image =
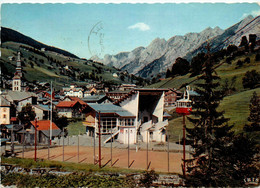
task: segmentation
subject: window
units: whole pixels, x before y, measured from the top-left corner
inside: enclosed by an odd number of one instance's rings
[[[3,118],[6,119],[6,114],[5,115],[4,113]]]

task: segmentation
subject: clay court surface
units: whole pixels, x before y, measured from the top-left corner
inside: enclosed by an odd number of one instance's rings
[[[83,163],[94,164],[94,156],[93,158],[94,151],[93,147],[83,146],[79,146],[79,161],[78,158],[78,146],[64,146],[64,161],[67,162]],[[148,156],[148,161],[151,162],[149,169],[153,169],[159,172],[168,172],[168,152],[153,151],[149,151]],[[134,159],[134,161],[130,168],[135,169],[145,170],[147,166],[147,150],[140,150],[136,152],[136,150],[130,150],[129,161],[130,165]],[[128,149],[123,149],[113,148],[112,153],[112,163],[116,162],[113,166],[116,167],[127,168],[128,164]],[[169,157],[170,161],[169,172],[182,173],[181,167],[182,159],[182,153],[174,153],[170,152]],[[57,161],[63,161],[63,147],[56,147],[54,148],[50,148],[50,160]],[[101,156],[102,160],[102,166],[106,164],[110,160],[111,156],[111,148],[102,148],[102,152]],[[48,159],[48,149],[41,149],[37,151],[37,158],[44,159]],[[24,158],[34,158],[34,151],[29,151],[24,153]],[[95,152],[97,159],[98,157],[98,147],[96,147]],[[22,153],[19,153],[18,157],[22,157]],[[111,162],[110,162],[105,166],[111,166]],[[117,158],[118,160],[116,163]]]

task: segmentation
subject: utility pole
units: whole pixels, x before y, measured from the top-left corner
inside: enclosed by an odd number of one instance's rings
[[[14,140],[13,129],[14,125],[12,125],[11,136],[11,154],[13,157],[14,153]]]
[[[37,123],[37,118],[35,118],[35,153],[34,158],[35,162],[37,158],[37,126],[38,128]]]
[[[80,145],[79,141],[80,143],[79,138],[79,133],[78,136],[78,164],[79,162],[79,143]]]
[[[24,158],[24,147],[25,137],[24,130],[25,132],[24,127],[24,123],[23,125],[23,145],[22,158]]]
[[[101,168],[101,129],[100,125],[101,127],[100,116],[100,110],[99,113],[99,119],[98,123],[99,135],[99,168]]]
[[[129,169],[129,164],[130,154],[129,149],[130,151],[129,145],[130,147],[129,142],[129,134],[130,130],[128,126],[128,167]]]
[[[168,149],[167,147],[168,155],[167,154],[168,159],[168,173],[169,171],[169,165],[170,161],[169,154],[169,144],[170,146],[169,137],[169,131],[167,127],[167,135],[168,147],[167,145]]]
[[[52,80],[51,82],[51,90],[50,97],[51,101],[50,110],[50,119],[49,117],[50,121],[50,130],[49,128],[50,131],[48,145],[48,159],[49,161],[50,151],[52,136]]]
[[[147,161],[146,159],[147,163],[147,171],[148,169],[148,152],[149,142],[148,138],[149,140],[148,133],[149,135],[149,130],[147,130]]]
[[[94,141],[93,142],[94,146],[93,150],[94,148],[94,166],[96,163],[96,157],[95,154],[96,156],[95,152],[96,154],[95,149],[95,142],[96,132],[96,128],[94,128]]]
[[[48,161],[50,156],[50,143],[49,140],[48,140]],[[49,137],[50,137],[50,134]],[[49,138],[48,139],[49,139]]]
[[[112,136],[112,127],[113,125],[111,123],[111,141],[110,139],[111,143],[111,167],[113,163],[112,162],[112,139],[113,141]]]
[[[64,126],[63,128],[63,163],[64,161]]]

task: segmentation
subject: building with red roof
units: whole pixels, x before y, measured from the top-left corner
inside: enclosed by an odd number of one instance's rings
[[[63,101],[77,101],[83,106],[81,107],[86,107],[87,105],[87,103],[80,99],[80,98],[72,96],[66,96]]]
[[[48,144],[48,142],[50,135],[50,133],[51,131],[52,139],[54,139],[54,137],[60,136],[62,132],[58,126],[53,122],[52,122],[49,120],[40,120],[36,122],[35,121],[31,121],[31,125],[29,134],[32,135],[36,134],[35,133],[35,125],[37,125],[37,142],[41,144]],[[26,140],[26,142],[34,143],[34,136],[28,136]]]
[[[58,115],[60,116],[64,116],[68,118],[79,117],[81,117],[82,113],[81,114],[82,108],[82,104],[78,101],[63,101],[59,102],[56,106],[57,112],[58,110]]]

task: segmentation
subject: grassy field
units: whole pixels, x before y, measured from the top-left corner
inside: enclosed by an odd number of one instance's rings
[[[216,69],[216,72],[221,79],[219,84],[223,85],[226,78],[230,81],[235,75],[237,79],[235,83],[235,87],[238,93],[239,92],[244,91],[244,89],[242,83],[242,79],[247,71],[258,70],[260,70],[260,61],[255,62],[255,54],[249,54],[249,55],[236,58],[229,64],[225,63]],[[149,86],[149,87],[154,88],[180,88],[183,84],[188,83],[198,78],[197,77],[193,77],[189,78],[190,74],[188,74],[183,76],[178,76],[174,78],[168,78],[162,81]],[[242,60],[243,62],[246,57],[250,57],[250,62],[249,64],[245,64],[241,67],[237,67],[236,63],[237,63],[238,60]],[[196,81],[189,85],[194,88],[196,83],[198,83],[198,81]]]
[[[238,93],[224,98],[222,102],[221,102],[218,110],[220,111],[224,111],[225,112],[224,116],[229,119],[229,125],[234,125],[233,131],[234,130],[236,134],[244,130],[243,129],[243,128],[246,123],[249,123],[247,119],[250,113],[249,108],[250,100],[253,94],[253,92],[260,94],[260,88],[250,90]],[[179,140],[179,137],[182,138],[183,132],[183,119],[182,117],[179,117],[169,120],[169,134],[171,135],[170,140],[176,142]],[[186,117],[186,125],[188,128],[194,126],[188,120]]]
[[[38,72],[42,72],[42,73],[47,75],[48,76],[53,77],[57,77],[57,78],[61,76],[59,76],[54,73],[53,72],[41,67],[35,66],[34,65],[34,70],[35,68],[37,72],[38,70],[37,74]]]
[[[77,121],[75,122],[70,122],[68,126],[67,127],[68,132],[69,136],[82,134],[86,133],[86,127],[84,126],[82,121]]]
[[[260,88],[258,88],[256,89],[250,90],[238,93],[224,98],[219,107],[220,110],[224,110],[225,112],[225,117],[230,118],[230,120],[229,122],[231,125],[234,124],[234,129],[237,133],[238,132],[242,131],[243,127],[246,123],[248,123],[247,119],[249,115],[250,112],[249,109],[250,100],[254,92],[258,93],[259,96],[260,92]]]
[[[179,118],[175,118],[169,121],[169,129],[168,127],[170,137],[170,141],[173,142],[179,142],[179,139],[182,139],[183,135],[183,117],[177,117]],[[186,116],[185,123],[188,128],[191,128],[193,126],[188,120]]]
[[[61,89],[64,85],[68,85],[73,82],[74,83],[79,83],[82,85],[86,85],[89,83],[85,81],[80,83],[78,79],[79,73],[76,71],[74,71],[75,75],[75,78],[70,76],[60,75],[60,68],[66,66],[66,65],[74,67],[75,69],[79,69],[81,73],[85,72],[90,73],[93,71],[95,72],[96,76],[100,77],[102,76],[104,80],[109,81],[113,81],[117,83],[122,83],[122,81],[118,78],[115,79],[113,76],[113,72],[118,74],[118,70],[112,67],[106,66],[98,63],[76,58],[69,58],[57,53],[48,51],[41,52],[47,56],[53,58],[53,63],[44,56],[38,54],[31,51],[24,50],[22,47],[21,49],[19,45],[28,46],[21,43],[11,42],[4,42],[1,47],[1,61],[4,62],[4,66],[8,69],[9,74],[12,75],[15,71],[16,61],[11,61],[7,58],[11,56],[17,57],[17,51],[20,50],[22,54],[21,60],[25,65],[23,69],[25,73],[24,76],[27,80],[31,82],[35,80],[40,82],[42,81],[46,82],[53,81],[55,89]],[[99,75],[96,70],[100,67],[102,71]],[[61,65],[55,63],[56,61],[61,62]],[[33,69],[30,64],[34,65]]]

